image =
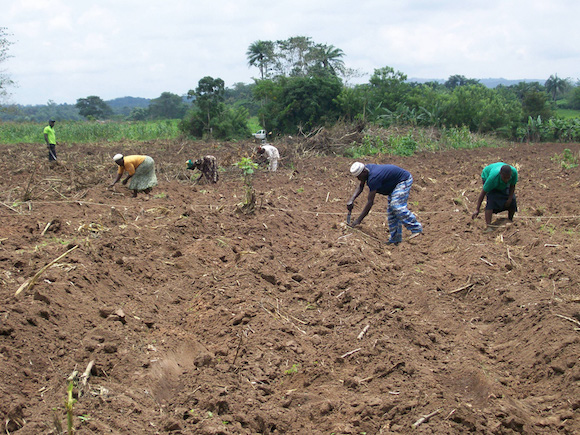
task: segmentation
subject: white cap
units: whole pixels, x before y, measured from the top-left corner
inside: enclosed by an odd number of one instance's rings
[[[351,165],[350,170],[351,175],[358,177],[361,173],[364,170],[365,166],[363,163],[359,162],[356,162]]]
[[[113,158],[114,161],[116,162],[124,158],[125,157],[121,154],[116,154]]]

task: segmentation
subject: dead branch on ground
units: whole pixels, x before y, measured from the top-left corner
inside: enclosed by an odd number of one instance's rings
[[[42,268],[30,279],[24,282],[18,289],[14,295],[16,298],[21,292],[26,291],[30,289],[34,286],[41,275],[50,267],[54,264],[59,261],[71,252],[79,247],[79,245],[76,245],[57,258],[46,265]]]

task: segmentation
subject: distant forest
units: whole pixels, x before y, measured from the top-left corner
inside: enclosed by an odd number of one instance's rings
[[[383,127],[399,126],[441,129],[464,129],[472,133],[493,135],[510,140],[550,140],[573,141],[580,140],[580,81],[569,78],[562,78],[555,74],[544,80],[473,79],[456,73],[445,80],[409,79],[405,73],[388,66],[375,69],[366,83],[350,84],[356,79],[367,75],[345,66],[343,50],[332,45],[320,44],[305,36],[295,36],[285,40],[252,42],[246,51],[248,66],[257,69],[258,74],[250,84],[236,83],[229,89],[220,77],[205,76],[183,96],[164,91],[158,98],[125,97],[106,101],[95,95],[78,98],[76,104],[26,106],[18,105],[4,106],[0,115],[0,120],[20,122],[46,122],[50,117],[60,121],[94,120],[137,121],[179,120],[178,127],[185,135],[198,138],[233,139],[248,137],[256,126],[275,135],[307,134],[323,127],[331,127],[339,123],[351,123],[361,127],[367,124]]]
[[[73,121],[86,120],[75,104],[56,104],[50,101],[46,104],[36,105],[21,105],[17,104],[0,107],[0,121],[31,122],[45,122],[50,118],[56,118],[60,121],[66,120]],[[112,111],[107,118],[119,120],[129,120],[137,118],[143,118],[143,112],[148,109],[153,99],[138,97],[126,96],[103,101]],[[250,101],[253,84],[236,83],[232,88],[225,88],[226,101],[234,105],[242,105],[247,108],[252,115],[256,114],[257,106]],[[527,79],[513,80],[489,78],[487,79],[479,79],[478,82],[487,87],[492,89],[498,86],[510,86],[522,83],[542,82],[539,80],[533,80]],[[439,79],[411,78],[405,82],[418,84],[431,83],[445,84],[446,79]],[[188,109],[191,104],[186,95],[179,96],[184,104]],[[162,112],[158,118],[166,118]]]

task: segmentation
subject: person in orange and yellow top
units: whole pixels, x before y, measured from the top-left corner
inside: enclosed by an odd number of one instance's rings
[[[125,185],[130,181],[128,188],[133,190],[133,197],[137,196],[138,192],[150,193],[151,189],[157,185],[157,178],[155,172],[155,166],[154,161],[151,157],[143,155],[136,155],[124,156],[121,154],[117,154],[112,158],[119,167],[116,178],[109,187],[113,187],[121,178],[125,171],[129,174],[121,183]]]

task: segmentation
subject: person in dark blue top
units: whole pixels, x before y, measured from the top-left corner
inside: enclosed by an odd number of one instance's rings
[[[375,195],[379,193],[388,197],[388,206],[387,210],[390,235],[389,244],[399,244],[402,240],[402,225],[412,232],[410,239],[423,233],[423,227],[417,220],[414,214],[408,210],[407,203],[413,179],[409,172],[397,166],[388,164],[383,165],[371,164],[365,165],[359,162],[354,162],[349,172],[361,182],[347,203],[347,209],[351,211],[357,197],[362,193],[365,184],[368,184],[369,192],[366,205],[357,219],[352,222],[351,226],[354,227],[360,224],[370,211],[374,203]]]

